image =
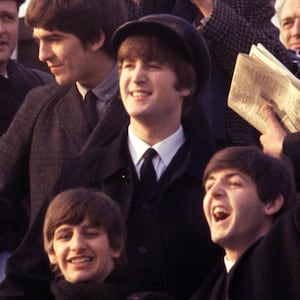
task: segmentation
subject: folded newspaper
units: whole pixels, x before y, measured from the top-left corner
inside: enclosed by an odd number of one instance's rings
[[[258,130],[262,133],[266,133],[268,126],[261,112],[262,107],[266,104],[271,105],[276,113],[283,127],[289,132],[293,132],[300,131],[300,80],[295,76],[261,44],[256,45],[252,45],[249,55],[240,53],[237,58],[229,94],[228,99],[228,106]]]

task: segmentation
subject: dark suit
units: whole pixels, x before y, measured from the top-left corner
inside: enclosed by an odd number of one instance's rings
[[[32,89],[38,86],[44,85],[54,80],[52,76],[44,72],[38,70],[27,68],[13,60],[9,60],[7,64],[7,74],[10,79],[6,79],[0,76],[0,136],[6,131],[13,118],[23,101],[27,93]]]
[[[103,190],[119,203],[123,215],[127,222],[128,236],[126,249],[129,265],[127,272],[127,277],[133,276],[137,284],[147,290],[158,290],[168,292],[180,300],[187,299],[196,288],[198,282],[204,280],[210,269],[220,255],[220,250],[211,243],[207,225],[202,210],[202,172],[214,149],[207,126],[202,117],[198,115],[198,127],[188,122],[188,117],[185,123],[187,143],[179,150],[159,181],[148,201],[139,196],[139,183],[127,147],[127,128],[110,144],[85,153],[80,157],[67,163],[53,193],[73,187],[90,187]],[[41,229],[47,202],[45,201],[35,222],[20,247],[11,258],[8,265],[8,278],[1,287],[0,294],[0,299],[13,299],[3,296],[17,290],[8,290],[10,280],[19,283],[18,287],[24,289],[30,299],[46,299],[47,295],[50,273],[48,266],[47,259],[42,247],[42,234]]]
[[[81,97],[75,86],[59,86],[55,83],[43,87],[36,88],[29,93],[6,133],[0,139],[0,173],[1,225],[1,247],[5,250],[13,235],[19,239],[25,233],[28,216],[25,212],[30,210],[31,220],[34,218],[44,198],[51,189],[59,174],[63,162],[78,154],[85,148],[98,143],[103,145],[116,135],[126,123],[128,119],[117,94],[105,114],[89,137],[88,127],[81,104]],[[29,196],[31,201],[28,203]]]
[[[222,299],[235,300],[296,300],[300,299],[300,287],[299,283],[300,273],[300,204],[298,203],[294,211],[289,212],[282,216],[274,224],[272,228],[267,235],[252,246],[245,253],[238,261],[229,273],[226,280],[224,264],[219,264],[201,288],[190,300],[218,300]]]

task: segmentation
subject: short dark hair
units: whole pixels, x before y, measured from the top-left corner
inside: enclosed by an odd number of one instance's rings
[[[118,204],[105,194],[105,193],[84,188],[79,188],[75,189],[72,189],[59,193],[51,202],[47,210],[44,223],[43,231],[44,243],[44,247],[47,252],[53,251],[53,239],[55,231],[58,227],[64,224],[76,225],[79,224],[87,217],[93,226],[102,228],[106,231],[111,248],[115,250],[123,250],[125,242],[125,225]]]
[[[113,51],[111,45],[111,39],[113,34],[117,27],[124,23],[128,19],[126,7],[124,3],[126,1],[112,0],[42,0],[30,0],[29,4],[26,11],[25,20],[28,26],[42,28],[50,31],[57,30],[73,34],[79,38],[85,46],[87,43],[97,41],[102,32],[105,36],[105,42],[104,47],[112,57],[113,55]]]
[[[280,193],[284,198],[284,204],[277,215],[278,215],[287,210],[287,208],[294,204],[296,197],[296,192],[294,178],[294,172],[291,161],[286,157],[276,158],[266,154],[259,148],[252,146],[233,146],[221,150],[214,155],[206,166],[203,177],[203,183],[205,183],[211,173],[228,168],[233,168],[247,175],[255,182],[259,198],[263,203],[273,202]]]

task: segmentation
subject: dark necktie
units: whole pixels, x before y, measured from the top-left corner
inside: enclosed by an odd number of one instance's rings
[[[158,155],[156,151],[152,148],[150,148],[144,153],[143,158],[144,156],[144,161],[141,167],[140,173],[140,177],[141,185],[144,191],[145,190],[150,191],[153,187],[155,184],[157,180],[156,172],[153,165],[152,160],[156,155]]]
[[[89,125],[90,130],[91,132],[96,125],[98,121],[98,115],[96,106],[97,102],[97,98],[93,92],[89,90],[85,96],[85,100],[83,102],[83,106],[85,115]]]

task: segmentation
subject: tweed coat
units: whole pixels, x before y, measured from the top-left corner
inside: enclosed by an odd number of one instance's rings
[[[81,98],[75,86],[59,86],[55,83],[34,89],[29,93],[6,133],[0,139],[0,192],[1,206],[0,231],[1,247],[5,248],[13,236],[22,237],[26,229],[30,212],[30,219],[34,218],[42,201],[51,189],[59,174],[63,162],[80,153],[83,149],[96,143],[104,144],[113,137],[128,120],[118,95],[116,95],[103,118],[99,122],[93,132],[89,134],[88,126],[80,103]]]
[[[99,189],[110,195],[119,205],[129,228],[128,235],[131,242],[127,244],[126,251],[129,261],[127,277],[133,276],[130,282],[134,282],[145,289],[160,289],[175,296],[180,300],[187,299],[197,288],[198,282],[204,279],[212,266],[220,256],[220,249],[212,244],[205,219],[202,210],[202,173],[208,160],[214,152],[214,146],[207,126],[199,127],[189,123],[190,118],[186,118],[185,126],[188,142],[177,154],[161,178],[153,196],[159,204],[158,213],[154,214],[152,209],[144,211],[152,214],[158,221],[155,226],[150,226],[146,219],[139,222],[131,215],[133,206],[135,202],[136,176],[129,153],[127,143],[127,128],[125,128],[113,142],[103,147],[98,147],[66,163],[61,176],[48,200],[44,202],[38,215],[27,234],[21,245],[8,261],[7,277],[0,289],[0,299],[47,299],[51,275],[48,265],[48,260],[44,252],[42,244],[42,225],[46,208],[50,199],[60,191],[70,188],[79,187],[86,187]],[[132,236],[133,231],[141,227],[145,230],[143,236],[146,240],[154,234],[160,238],[154,238],[153,243],[160,245],[157,257],[161,263],[152,264],[146,252],[138,252],[132,242],[136,240]],[[156,280],[151,272],[153,267],[155,274],[163,274],[163,281],[153,284]],[[138,261],[143,260],[142,265],[146,267],[148,271],[138,272]],[[203,122],[202,118],[198,114],[198,121]]]
[[[225,271],[224,262],[218,264],[214,270],[202,286],[193,296],[190,300],[219,300],[223,299],[234,300],[287,300],[296,300],[300,299],[300,287],[299,283],[300,273],[300,204],[297,203],[295,209],[284,214],[275,223],[267,235],[250,247],[234,266],[227,276]]]
[[[46,73],[39,70],[33,69],[28,68],[20,64],[13,60],[9,60],[7,64],[7,73],[10,80],[4,79],[0,79],[0,136],[5,132],[28,92],[35,87],[47,84],[55,80],[51,75]]]

